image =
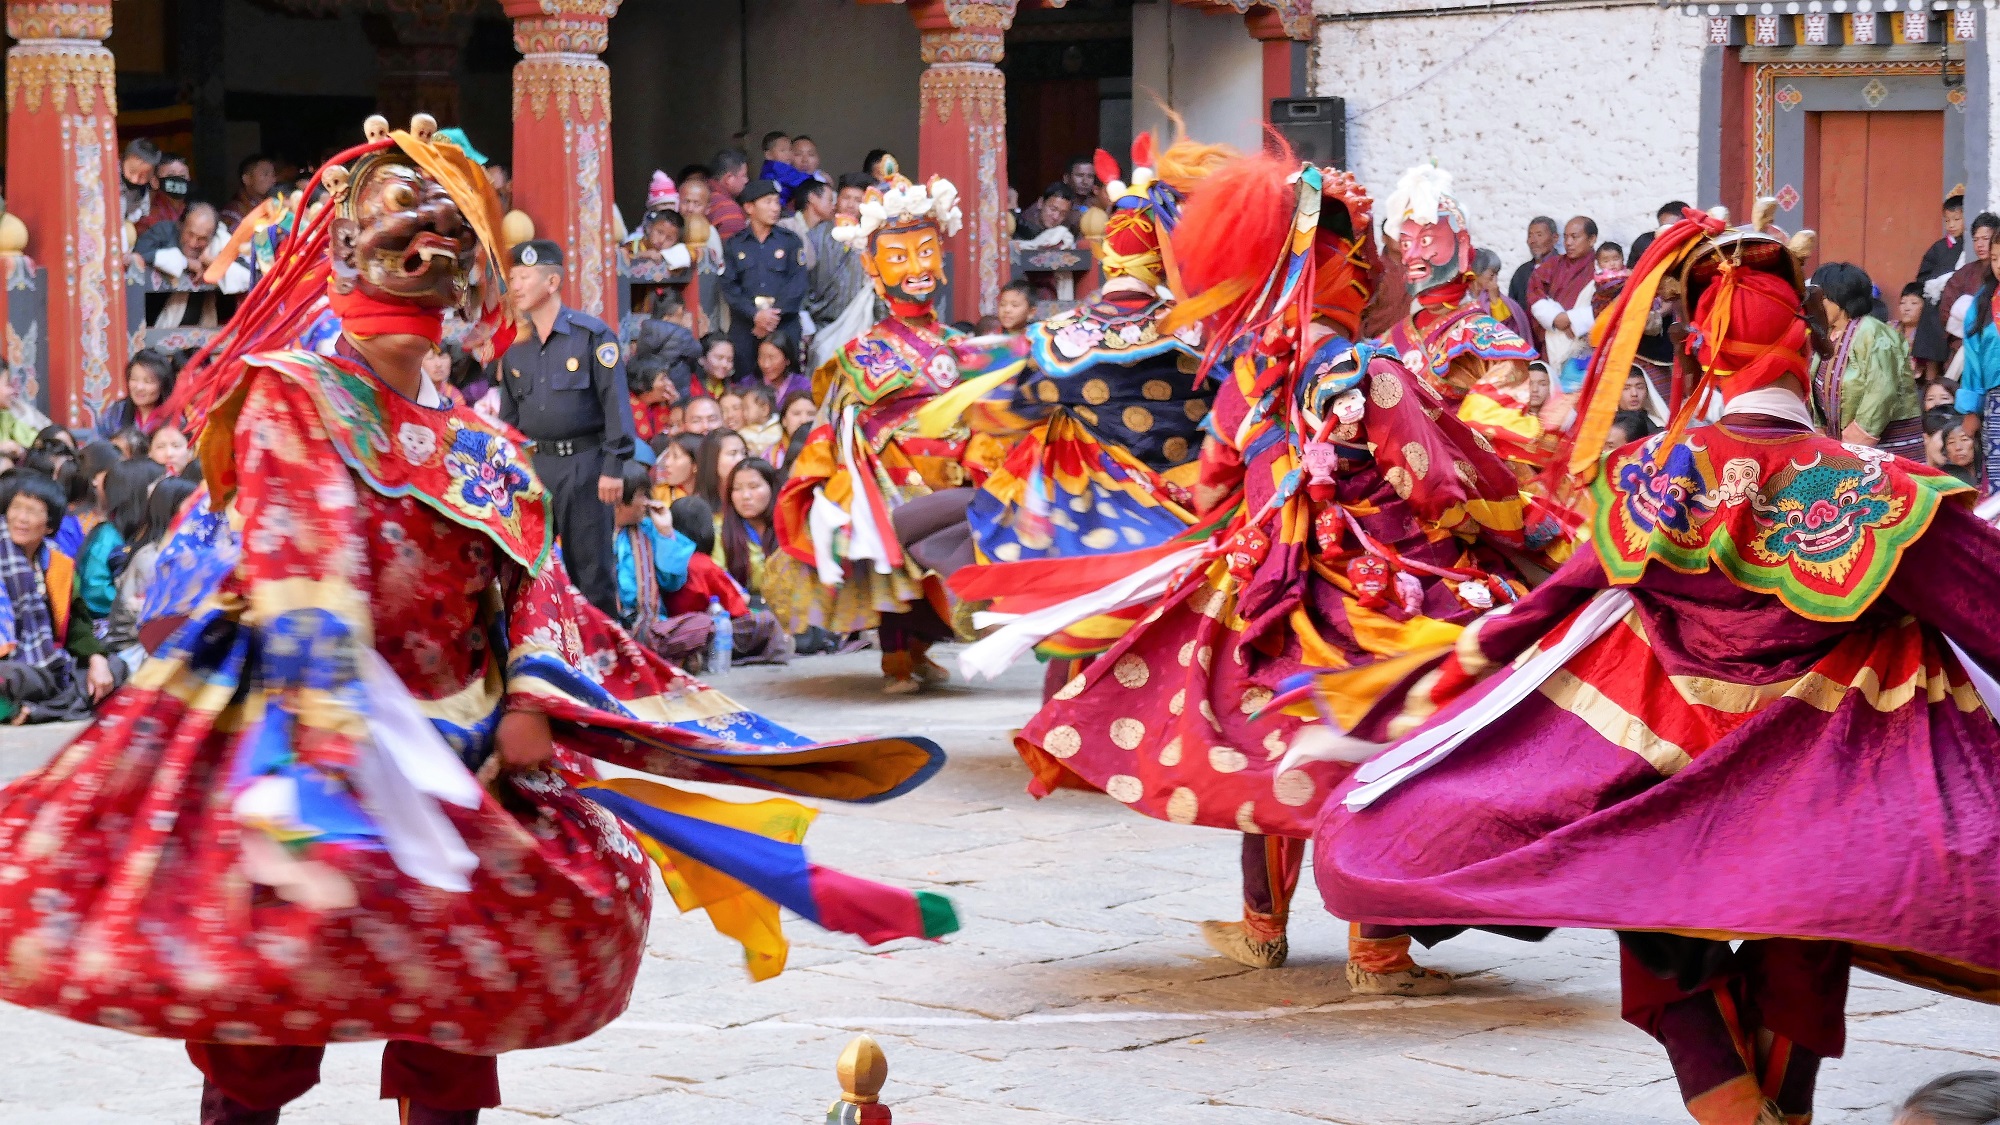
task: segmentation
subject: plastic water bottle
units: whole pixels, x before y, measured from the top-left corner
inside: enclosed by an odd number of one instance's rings
[[[710,598],[708,612],[712,627],[712,633],[708,651],[707,670],[710,675],[728,672],[731,667],[733,648],[733,628],[731,618],[716,596]]]

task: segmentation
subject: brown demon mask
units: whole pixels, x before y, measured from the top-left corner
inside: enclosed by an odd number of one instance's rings
[[[334,290],[436,308],[463,308],[481,264],[479,238],[446,189],[392,149],[363,160],[353,171],[348,194],[331,226],[331,254]]]

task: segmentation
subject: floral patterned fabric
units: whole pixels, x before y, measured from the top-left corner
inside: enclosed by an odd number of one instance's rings
[[[410,1039],[477,1054],[575,1041],[624,1009],[644,943],[650,904],[648,861],[629,832],[567,779],[593,776],[592,757],[658,775],[845,800],[879,800],[915,785],[941,764],[933,746],[901,738],[818,745],[743,709],[645,651],[578,595],[557,563],[544,562],[542,495],[512,439],[463,410],[428,410],[403,401],[357,364],[312,367],[289,356],[260,358],[204,439],[204,458],[235,486],[220,511],[193,512],[163,553],[161,610],[188,618],[67,750],[0,793],[0,997],[25,1006],[140,1034],[239,1044],[310,1045],[361,1039]],[[371,697],[359,678],[365,646],[381,656],[438,731],[470,765],[485,760],[501,713],[528,707],[548,714],[556,740],[552,769],[499,775],[476,808],[437,805],[479,862],[464,893],[424,884],[403,871],[354,793],[372,752]],[[318,912],[254,880],[246,848],[261,832],[238,815],[238,797],[259,777],[296,782],[299,825],[279,840],[293,860],[320,865],[352,887],[355,905]]]

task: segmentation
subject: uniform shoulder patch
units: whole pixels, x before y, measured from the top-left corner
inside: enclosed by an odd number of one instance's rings
[[[619,345],[615,342],[604,342],[596,350],[596,358],[601,365],[607,368],[612,368],[617,365],[620,354]]]

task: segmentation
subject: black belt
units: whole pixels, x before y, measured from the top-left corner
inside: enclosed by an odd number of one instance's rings
[[[601,439],[594,440],[588,437],[556,440],[534,440],[533,453],[565,457],[572,456],[582,452],[594,451],[601,447]]]

